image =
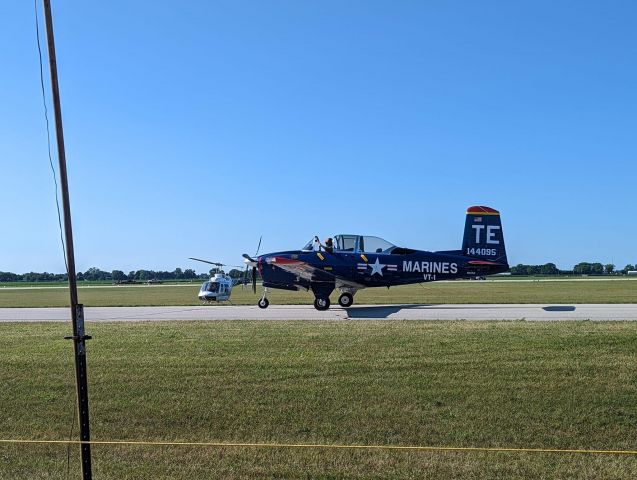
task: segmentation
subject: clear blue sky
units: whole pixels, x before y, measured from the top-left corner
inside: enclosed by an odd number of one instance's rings
[[[466,206],[487,205],[501,210],[510,263],[544,263],[552,260],[565,269],[580,261],[612,262],[619,267],[637,262],[637,87],[637,3],[630,1],[345,1],[206,1],[170,2],[53,0],[53,4],[78,269],[194,268],[206,272],[207,266],[187,260],[189,255],[240,264],[242,252],[254,253],[259,236],[263,235],[262,252],[299,247],[316,233],[323,237],[343,232],[378,235],[398,244],[430,250],[460,248]],[[40,91],[32,1],[0,3],[0,124],[1,200],[0,271],[63,271]]]

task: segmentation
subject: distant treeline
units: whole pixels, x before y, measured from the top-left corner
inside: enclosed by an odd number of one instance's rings
[[[127,274],[120,270],[114,270],[110,272],[104,271],[96,267],[92,267],[85,272],[77,272],[77,277],[78,281],[107,281],[120,282],[130,280],[130,281],[167,280],[182,280],[205,279],[218,272],[215,268],[206,273],[197,273],[192,269],[185,269],[177,268],[173,271],[163,271],[143,270],[131,271]],[[68,279],[66,273],[63,274],[30,272],[22,274],[17,274],[10,272],[0,272],[0,282],[46,282],[65,281]],[[234,269],[227,273],[234,278],[239,278],[244,274],[240,270]]]
[[[510,268],[511,275],[609,275],[626,274],[630,271],[636,270],[635,266],[630,264],[626,265],[622,270],[616,270],[616,265],[610,264],[581,262],[574,266],[572,270],[561,270],[553,263],[549,263],[542,265],[531,265],[519,264]]]
[[[131,271],[127,274],[120,270],[114,270],[109,272],[93,267],[84,272],[77,272],[77,281],[110,281],[114,282],[158,280],[162,281],[206,279],[218,272],[215,268],[206,273],[197,273],[192,269],[185,269],[177,268],[172,271],[159,271],[140,269],[142,270]],[[608,264],[582,262],[574,266],[572,270],[560,270],[553,262],[542,265],[532,265],[518,264],[510,268],[511,274],[517,276],[532,275],[618,275],[637,270],[637,266],[629,264],[620,270],[616,270],[614,264]],[[62,274],[30,272],[22,274],[17,274],[10,272],[0,272],[0,282],[44,282],[67,281],[66,273]],[[241,278],[245,273],[237,269],[232,269],[227,274],[233,278]]]

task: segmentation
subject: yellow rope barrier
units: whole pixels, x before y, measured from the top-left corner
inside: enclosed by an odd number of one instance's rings
[[[214,442],[189,442],[167,441],[106,441],[94,440],[86,442],[77,440],[39,440],[17,439],[0,439],[0,443],[9,444],[61,444],[65,445],[74,444],[148,446],[185,446],[208,447],[236,447],[261,448],[338,449],[424,451],[437,452],[453,451],[458,452],[502,452],[525,453],[549,453],[572,454],[630,455],[637,455],[637,450],[612,450],[578,449],[530,448],[484,447],[417,446],[385,445],[309,444],[267,443],[236,443]]]

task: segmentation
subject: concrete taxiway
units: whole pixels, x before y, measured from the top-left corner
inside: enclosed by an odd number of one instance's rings
[[[461,305],[366,305],[354,306],[348,309],[333,307],[324,312],[317,311],[310,305],[271,305],[266,309],[260,309],[256,306],[231,306],[227,305],[164,307],[85,307],[85,320],[91,322],[175,321],[194,320],[220,321],[225,320],[369,320],[377,319],[396,320],[445,320],[449,321],[476,320],[484,321],[495,320],[559,321],[580,320],[604,321],[623,320],[637,321],[637,304],[574,304],[570,305],[526,304],[465,304]],[[69,308],[0,308],[0,322],[54,322],[69,321]]]

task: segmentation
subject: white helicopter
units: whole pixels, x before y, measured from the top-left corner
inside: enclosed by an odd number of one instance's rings
[[[231,293],[233,287],[239,283],[243,286],[248,283],[248,261],[246,263],[243,280],[234,279],[224,273],[221,267],[232,267],[240,269],[244,267],[240,266],[224,264],[197,258],[189,257],[192,260],[210,264],[216,267],[217,272],[211,277],[209,281],[203,283],[200,288],[198,295],[199,300],[203,303],[208,303],[224,301],[229,301]],[[252,267],[252,286],[253,292],[256,292],[256,267]],[[262,237],[260,237],[255,255],[257,258],[261,245]]]
[[[210,303],[215,302],[228,301],[233,287],[237,282],[225,273],[221,268],[225,266],[243,268],[240,266],[229,265],[216,262],[212,262],[207,260],[189,257],[192,261],[193,260],[213,265],[216,267],[217,272],[212,275],[209,280],[201,285],[198,295],[199,300],[203,303]]]

